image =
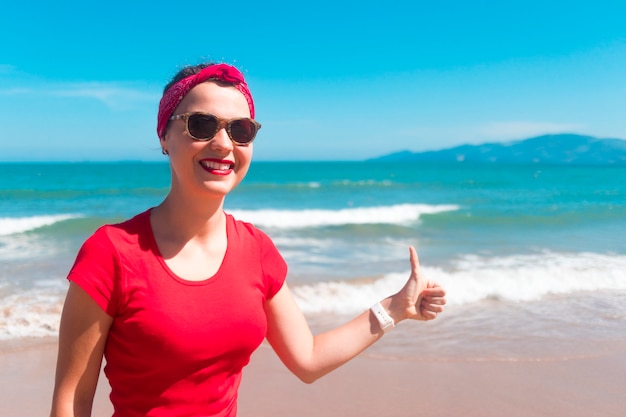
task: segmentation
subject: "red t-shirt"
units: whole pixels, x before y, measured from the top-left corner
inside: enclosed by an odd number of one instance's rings
[[[265,338],[267,325],[263,302],[274,296],[284,283],[287,271],[286,263],[268,237],[250,224],[239,221],[227,214],[227,248],[222,264],[215,275],[204,281],[186,281],[177,276],[168,268],[159,252],[152,232],[149,210],[123,223],[101,227],[83,245],[68,278],[85,290],[106,313],[113,317],[104,352],[106,361],[105,372],[112,389],[110,397],[115,410],[114,417],[180,416],[236,416],[237,395],[242,369],[248,362],[252,353]]]

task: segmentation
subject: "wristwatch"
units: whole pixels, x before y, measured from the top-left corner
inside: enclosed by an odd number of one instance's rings
[[[373,305],[370,310],[374,315],[378,321],[381,328],[385,333],[391,330],[395,325],[393,318],[391,317],[383,307],[380,302]]]

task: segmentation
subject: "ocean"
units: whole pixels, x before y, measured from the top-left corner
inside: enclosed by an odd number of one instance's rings
[[[424,273],[447,288],[449,305],[436,321],[421,323],[402,322],[367,354],[416,360],[559,360],[612,350],[626,344],[626,167],[598,166],[490,165],[359,162],[254,162],[246,179],[226,200],[225,209],[241,220],[250,221],[270,235],[289,264],[288,282],[315,332],[337,325],[399,289],[409,274],[408,245],[416,246]],[[121,221],[159,203],[168,192],[169,170],[167,163],[0,163],[0,344],[55,338],[67,283],[66,275],[82,242],[101,224]]]

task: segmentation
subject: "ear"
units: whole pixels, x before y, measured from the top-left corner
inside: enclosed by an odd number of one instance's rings
[[[167,143],[166,137],[167,133],[163,136],[163,137],[159,139],[161,149],[163,154],[166,155],[168,154]]]

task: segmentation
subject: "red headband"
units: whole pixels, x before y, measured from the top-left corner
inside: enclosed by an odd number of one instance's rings
[[[191,75],[179,81],[171,86],[164,94],[159,105],[157,131],[159,139],[164,137],[167,124],[173,112],[187,93],[196,85],[210,79],[216,79],[233,85],[243,94],[248,103],[251,119],[255,116],[253,100],[249,89],[245,81],[242,73],[234,67],[226,64],[216,64],[204,68],[196,74]]]

